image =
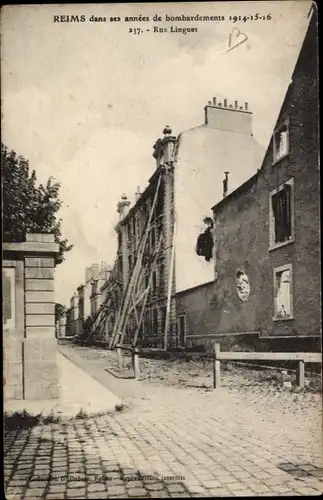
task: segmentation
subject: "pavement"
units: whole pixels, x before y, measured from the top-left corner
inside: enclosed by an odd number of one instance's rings
[[[120,399],[90,376],[87,372],[77,366],[58,351],[57,356],[57,364],[59,376],[59,395],[58,399],[44,400],[9,400],[5,401],[5,410],[8,415],[25,411],[31,416],[35,417],[40,414],[43,418],[50,417],[54,420],[68,420],[82,413],[92,416],[107,413],[115,410],[116,405],[120,404]]]
[[[103,498],[126,498],[260,496],[294,496],[318,495],[323,492],[322,425],[322,411],[321,394],[309,392],[296,393],[265,383],[254,385],[245,383],[243,376],[223,375],[223,386],[216,390],[205,387],[171,386],[156,378],[144,375],[141,381],[116,379],[103,369],[112,363],[112,353],[101,350],[101,357],[94,349],[60,346],[60,350],[78,366],[116,394],[124,404],[123,410],[89,419],[40,426],[20,431],[6,431],[5,436],[5,485],[7,498],[41,498],[45,500]]]

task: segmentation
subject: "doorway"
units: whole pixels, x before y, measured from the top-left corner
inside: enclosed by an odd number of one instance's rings
[[[177,324],[178,332],[178,347],[185,347],[186,343],[186,314],[183,314],[178,316],[178,326]]]

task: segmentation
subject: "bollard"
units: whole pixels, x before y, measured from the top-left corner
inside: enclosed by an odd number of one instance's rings
[[[220,386],[220,362],[219,358],[220,350],[220,344],[215,342],[214,347],[214,354],[213,373],[213,388],[219,388]]]
[[[123,369],[123,364],[122,351],[123,350],[119,347],[116,348],[117,354],[118,367],[120,371]]]
[[[139,356],[139,352],[137,348],[135,348],[132,353],[133,367],[134,372],[134,376],[135,378],[139,378],[140,376],[140,369]]]
[[[296,377],[297,384],[300,388],[304,388],[305,384],[305,364],[303,360],[302,360],[298,362],[298,367]]]

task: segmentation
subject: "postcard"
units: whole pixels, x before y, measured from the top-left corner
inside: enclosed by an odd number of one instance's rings
[[[320,215],[318,51],[318,14],[315,2],[301,1],[245,1],[6,5],[1,10],[2,55],[1,62],[2,110],[2,234],[4,445],[4,488],[7,499],[171,498],[318,495],[323,493],[321,342]]]

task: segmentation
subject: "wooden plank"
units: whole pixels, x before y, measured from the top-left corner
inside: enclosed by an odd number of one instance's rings
[[[258,335],[261,333],[257,331],[252,331],[250,332],[242,332],[226,333],[220,334],[222,333],[212,334],[195,334],[197,335],[191,334],[186,336],[187,339],[191,339],[206,338],[204,339],[211,338],[219,338],[235,336],[244,335]]]
[[[54,291],[54,280],[36,279],[26,279],[25,282],[25,290],[28,291]]]
[[[302,360],[305,362],[322,362],[322,353],[306,353],[270,352],[229,352],[221,351],[218,359],[223,360],[257,360],[275,361]]]
[[[117,347],[116,349],[117,353],[118,367],[120,371],[123,369],[123,364],[122,351],[120,347]]]
[[[140,366],[139,353],[137,349],[136,349],[133,351],[132,358],[133,365],[134,375],[136,379],[140,377]]]
[[[133,346],[129,345],[126,345],[118,344],[117,347],[118,348],[122,350],[134,351],[132,350],[134,349]]]
[[[220,359],[219,361],[220,353],[220,345],[219,343],[215,343],[214,348],[214,353],[213,372],[213,387],[215,388],[219,388],[220,386]]]

